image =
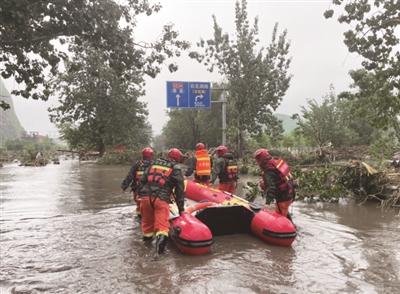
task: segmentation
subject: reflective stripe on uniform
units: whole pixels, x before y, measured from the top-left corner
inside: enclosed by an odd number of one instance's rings
[[[161,170],[166,171],[167,171],[171,168],[169,167],[168,167],[157,165],[153,165],[152,168],[153,169]]]
[[[159,235],[168,236],[168,232],[164,231],[158,231],[156,234],[156,236],[161,236]]]
[[[207,151],[205,150],[199,150],[195,152],[196,162],[196,168],[195,166],[196,171],[196,175],[201,176],[209,176],[211,173],[211,163],[210,158]]]

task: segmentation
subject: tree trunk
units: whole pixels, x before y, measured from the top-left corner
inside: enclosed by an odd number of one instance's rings
[[[237,141],[236,148],[237,154],[239,157],[243,157],[244,141],[243,138],[244,137],[243,134],[241,122],[239,120],[237,128]]]
[[[105,151],[105,146],[102,140],[99,143],[98,141],[97,148],[98,153],[99,151],[99,156],[102,157],[104,155]]]

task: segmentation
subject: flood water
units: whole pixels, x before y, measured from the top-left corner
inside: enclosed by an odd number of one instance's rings
[[[250,235],[235,235],[216,237],[211,254],[198,257],[185,256],[178,252],[173,244],[168,245],[167,254],[159,260],[153,260],[153,248],[142,245],[140,229],[133,218],[134,205],[130,201],[130,193],[122,193],[118,186],[130,167],[103,166],[75,161],[61,161],[61,165],[49,165],[45,167],[19,167],[13,164],[0,168],[0,293],[226,293],[400,293],[400,218],[395,211],[383,212],[374,204],[361,206],[352,204],[316,204],[294,203],[292,210],[294,220],[298,227],[298,236],[291,248],[282,248],[268,245]]]

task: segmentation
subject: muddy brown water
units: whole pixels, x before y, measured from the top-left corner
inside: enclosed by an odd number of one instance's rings
[[[267,245],[251,235],[235,235],[216,237],[211,254],[198,257],[185,256],[178,252],[173,244],[168,245],[167,254],[159,260],[153,260],[153,248],[142,245],[140,230],[133,218],[134,205],[129,202],[129,193],[120,193],[119,184],[130,167],[103,166],[75,161],[61,161],[61,165],[49,165],[45,167],[20,167],[10,164],[0,169],[0,235],[0,293],[226,293],[400,293],[400,218],[395,211],[383,212],[374,204],[361,206],[347,203],[337,204],[315,204],[295,203],[292,210],[299,234],[291,249]]]

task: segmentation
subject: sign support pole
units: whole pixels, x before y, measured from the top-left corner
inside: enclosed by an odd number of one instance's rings
[[[222,145],[226,145],[226,110],[227,100],[225,94],[227,89],[215,88],[212,90],[221,90],[221,95],[219,100],[217,101],[211,101],[211,103],[221,103],[222,105]]]
[[[222,109],[222,145],[226,145],[226,103],[227,103],[225,95],[225,91],[223,90],[221,95]]]

